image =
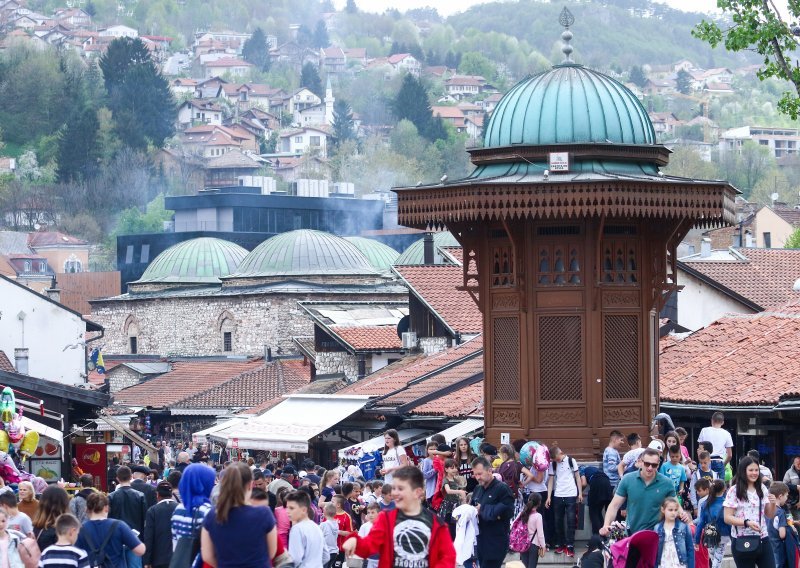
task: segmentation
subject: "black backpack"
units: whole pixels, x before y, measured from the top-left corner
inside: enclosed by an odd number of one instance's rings
[[[84,535],[88,545],[87,553],[89,562],[92,568],[115,568],[108,556],[105,549],[115,532],[120,520],[114,520],[111,525],[99,548],[95,546],[94,540],[87,529]]]

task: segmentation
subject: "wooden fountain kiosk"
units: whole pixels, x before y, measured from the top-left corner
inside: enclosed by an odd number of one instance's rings
[[[715,226],[734,222],[735,189],[726,182],[668,177],[659,170],[668,164],[670,150],[657,143],[652,123],[637,96],[616,80],[571,61],[572,16],[565,8],[562,17],[565,62],[517,84],[499,101],[486,130],[484,147],[469,151],[476,170],[467,178],[430,185],[396,189],[400,224],[415,228],[447,227],[463,246],[463,285],[482,310],[485,384],[485,436],[492,443],[523,438],[558,444],[573,456],[590,460],[601,455],[611,430],[638,431],[646,441],[653,417],[658,411],[658,360],[659,312],[669,295],[677,290],[675,249],[692,226]]]

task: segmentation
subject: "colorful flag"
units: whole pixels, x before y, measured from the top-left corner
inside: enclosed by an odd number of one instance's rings
[[[100,374],[104,374],[105,372],[104,362],[103,358],[102,353],[98,348],[94,348],[90,356],[90,359],[94,366],[94,370],[95,370]]]

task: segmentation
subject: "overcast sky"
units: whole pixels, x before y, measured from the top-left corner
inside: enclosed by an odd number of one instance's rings
[[[473,5],[485,2],[487,0],[356,0],[357,7],[362,10],[376,12],[382,12],[389,8],[396,8],[402,11],[418,7],[431,6],[436,8],[441,15],[448,16],[457,12],[463,11]],[[716,10],[716,0],[666,0],[667,4],[676,9],[706,12]],[[343,7],[347,0],[333,0],[337,7]],[[785,1],[779,3],[785,4]]]

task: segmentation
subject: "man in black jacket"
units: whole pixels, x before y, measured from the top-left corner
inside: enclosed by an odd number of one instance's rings
[[[476,551],[480,568],[498,568],[502,566],[509,548],[510,521],[514,510],[514,498],[509,487],[493,477],[491,465],[485,457],[478,457],[472,463],[473,476],[479,484],[473,492],[472,503],[478,510],[478,533]]]
[[[126,466],[121,466],[117,472],[118,487],[109,496],[109,509],[108,518],[123,520],[138,536],[143,533],[147,508],[145,498],[142,493],[131,487],[131,470]],[[141,568],[141,558],[137,556],[130,550],[125,551],[128,568]]]
[[[147,512],[142,542],[146,545],[146,551],[142,559],[145,567],[160,568],[167,568],[170,564],[173,552],[173,546],[171,530],[171,517],[178,503],[173,498],[171,485],[166,481],[161,481],[156,488],[158,500],[157,504],[149,508]]]
[[[149,468],[145,466],[133,466],[132,470],[133,480],[131,484],[132,488],[142,493],[145,497],[147,508],[149,508],[156,504],[157,501],[155,488],[149,484],[146,480],[150,472]]]

